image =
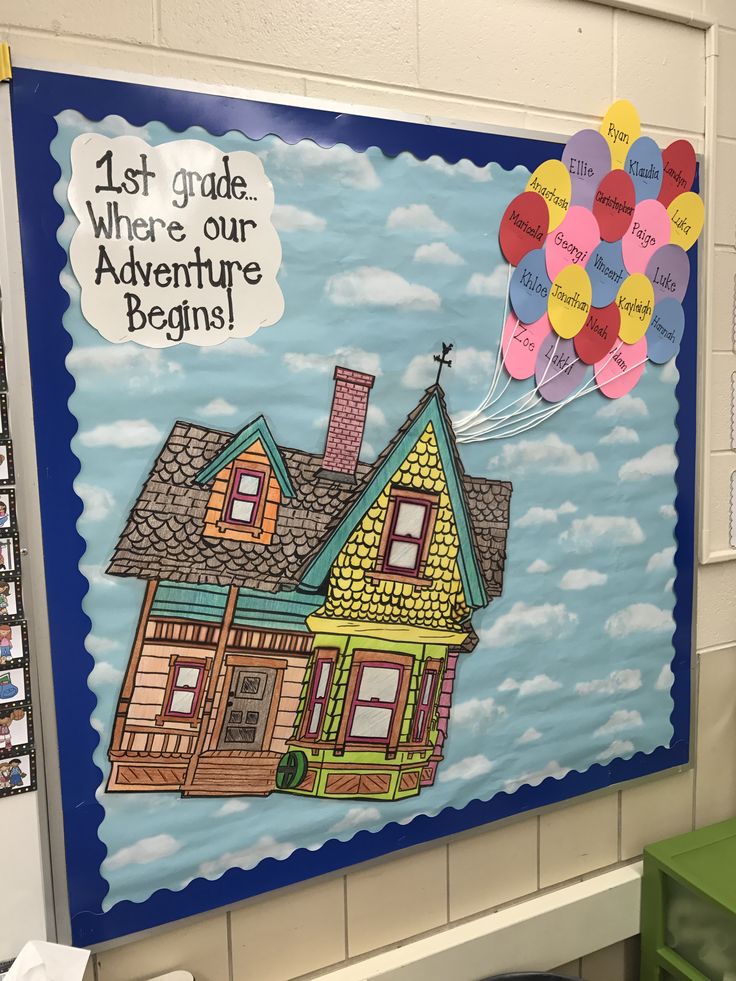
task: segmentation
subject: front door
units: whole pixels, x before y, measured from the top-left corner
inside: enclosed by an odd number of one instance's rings
[[[264,742],[268,735],[268,723],[274,692],[277,672],[275,668],[251,666],[233,666],[230,687],[226,706],[224,719],[217,746],[220,750],[231,750],[236,749],[254,751],[263,749]]]

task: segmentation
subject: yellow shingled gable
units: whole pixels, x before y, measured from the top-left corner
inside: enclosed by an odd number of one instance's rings
[[[315,614],[315,620],[354,621],[382,624],[398,624],[444,631],[457,631],[470,612],[465,600],[457,559],[459,548],[458,535],[433,425],[429,423],[419,439],[346,542],[331,569],[326,604]],[[421,582],[382,577],[379,550],[392,486],[433,493],[438,498],[436,518]]]

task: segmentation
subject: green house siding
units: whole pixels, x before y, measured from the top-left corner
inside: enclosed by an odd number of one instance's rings
[[[322,602],[322,597],[289,591],[273,594],[242,588],[238,594],[233,620],[235,626],[251,626],[264,629],[308,632],[306,618],[314,612]],[[228,594],[228,588],[214,585],[199,585],[161,581],[157,588],[150,616],[214,623],[222,622]]]
[[[326,787],[328,777],[335,773],[357,772],[386,775],[390,780],[389,790],[380,793],[365,795],[388,800],[417,795],[420,789],[419,778],[415,788],[401,790],[399,785],[402,773],[414,772],[419,776],[432,754],[438,733],[435,710],[430,721],[426,748],[419,750],[401,749],[411,739],[411,728],[421,680],[427,660],[432,658],[440,661],[444,668],[448,648],[440,645],[410,643],[356,636],[316,634],[313,650],[325,649],[338,650],[334,674],[320,738],[322,743],[306,750],[301,743],[290,748],[306,751],[310,768],[315,771],[314,785],[308,790],[294,788],[289,792],[324,797],[351,797],[355,794],[329,792]],[[396,754],[389,759],[379,747],[337,751],[337,743],[342,717],[350,709],[346,702],[348,685],[355,654],[358,649],[413,656],[413,663]],[[295,725],[295,733],[299,731],[307,704],[316,658],[314,658],[304,682]],[[439,694],[442,678],[441,673],[436,687],[435,704]]]

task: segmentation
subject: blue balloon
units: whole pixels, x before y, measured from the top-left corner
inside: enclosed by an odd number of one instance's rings
[[[614,301],[622,283],[629,275],[623,260],[621,240],[614,242],[608,242],[602,241],[590,257],[586,266],[586,271],[590,279],[592,288],[592,306],[600,308],[607,306]]]
[[[528,253],[521,261],[512,275],[509,291],[510,301],[516,315],[521,322],[529,324],[535,322],[546,312],[551,284],[546,268],[545,253],[543,248]]]
[[[663,177],[663,159],[661,151],[653,139],[649,137],[640,137],[632,145],[625,159],[624,170],[631,178],[634,184],[636,202],[657,198],[661,188]]]
[[[675,298],[667,298],[662,300],[655,305],[651,321],[646,333],[648,359],[657,364],[664,364],[673,358],[678,353],[685,326],[685,314],[682,306]]]

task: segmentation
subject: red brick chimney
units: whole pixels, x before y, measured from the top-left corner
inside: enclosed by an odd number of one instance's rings
[[[320,475],[334,479],[349,482],[354,480],[365,427],[369,395],[375,379],[372,375],[338,366],[334,370],[335,384],[324,453]]]

